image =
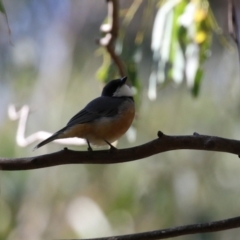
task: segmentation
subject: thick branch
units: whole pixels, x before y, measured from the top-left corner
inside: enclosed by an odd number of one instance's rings
[[[161,132],[158,133],[159,138],[140,146],[127,149],[115,150],[108,150],[88,152],[89,151],[74,151],[65,149],[61,151],[45,155],[25,158],[0,158],[0,170],[22,170],[35,169],[67,164],[106,164],[126,162],[142,159],[150,156],[156,154],[173,150],[187,149],[196,150],[201,150],[223,152],[235,154],[239,156],[240,154],[240,141],[217,137],[196,134],[187,136],[171,136],[165,135]]]
[[[240,217],[234,217],[236,218],[227,219],[208,223],[196,224],[182,226],[165,229],[148,232],[118,236],[106,237],[101,238],[87,239],[90,240],[108,240],[112,239],[117,240],[136,240],[165,239],[179,236],[186,235],[201,233],[213,232],[226,230],[235,228],[240,227]]]

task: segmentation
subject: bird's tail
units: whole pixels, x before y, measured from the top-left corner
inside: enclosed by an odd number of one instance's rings
[[[41,142],[37,145],[35,146],[33,150],[35,150],[50,142],[55,140],[59,138],[61,138],[61,137],[60,135],[65,131],[66,127],[64,128],[53,134],[53,135]]]

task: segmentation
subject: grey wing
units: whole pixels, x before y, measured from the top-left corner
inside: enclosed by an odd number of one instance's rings
[[[104,97],[99,97],[90,102],[87,106],[73,117],[70,120],[67,124],[67,126],[72,126],[77,124],[81,124],[94,121],[95,120],[102,117],[108,117],[115,116],[118,112],[119,107],[122,103],[122,99],[118,98]]]

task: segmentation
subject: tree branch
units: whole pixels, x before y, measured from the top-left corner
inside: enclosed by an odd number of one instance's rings
[[[83,163],[94,164],[105,164],[127,162],[145,158],[158,153],[174,150],[186,149],[211,151],[232,153],[233,154],[240,155],[240,141],[212,136],[200,135],[196,133],[186,136],[168,136],[159,131],[158,134],[158,139],[156,139],[143,145],[127,149],[115,150],[91,151],[93,152],[88,151],[82,152],[65,149],[61,151],[49,154],[26,158],[16,158],[10,159],[4,158],[0,158],[0,170],[22,170],[35,169],[66,164],[79,164]],[[212,232],[225,230],[240,227],[240,217],[232,218],[214,222],[199,224],[195,224],[147,232],[126,235],[92,239],[93,240],[106,240],[110,239],[123,240],[134,240],[161,239],[191,234],[200,233]]]
[[[116,65],[118,69],[119,75],[122,77],[126,75],[125,71],[124,66],[119,56],[116,54],[115,49],[115,43],[118,36],[119,26],[119,4],[118,0],[107,0],[108,8],[108,17],[109,23],[105,23],[101,25],[100,29],[101,31],[104,35],[98,42],[102,47],[105,47],[111,57],[111,58]]]
[[[90,240],[113,240],[111,239],[118,240],[137,240],[164,239],[186,235],[201,233],[213,232],[226,230],[235,228],[240,227],[240,217],[236,217],[234,218],[226,219],[218,221],[206,223],[198,224],[194,224],[182,226],[153,231],[134,234],[125,235],[119,236],[113,236],[109,237],[97,238],[87,239]]]
[[[66,149],[54,153],[26,158],[0,158],[0,170],[28,170],[67,164],[109,164],[133,161],[145,158],[150,156],[156,154],[173,150],[187,149],[196,150],[200,150],[222,152],[231,153],[240,156],[240,141],[217,137],[212,136],[200,135],[196,133],[192,136],[191,135],[181,136],[170,136],[166,135],[161,132],[157,132],[159,138],[140,146],[126,149],[116,150],[117,151],[112,150],[92,151],[94,152],[86,151],[74,151]]]

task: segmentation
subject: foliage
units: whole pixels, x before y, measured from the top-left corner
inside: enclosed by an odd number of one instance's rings
[[[154,100],[157,95],[157,83],[167,83],[172,82],[178,85],[185,81],[191,90],[193,96],[198,96],[203,75],[202,65],[209,55],[212,37],[212,33],[215,26],[215,21],[207,0],[169,0],[167,1],[161,1],[153,4],[154,1],[149,1],[145,8],[145,14],[143,14],[143,22],[140,27],[140,29],[136,34],[131,49],[127,48],[124,42],[127,34],[127,27],[133,20],[136,10],[140,5],[139,1],[134,1],[132,5],[123,17],[122,31],[126,34],[121,34],[116,45],[117,52],[127,68],[127,74],[131,74],[131,79],[135,85],[138,81],[137,63],[142,60],[141,49],[144,39],[145,27],[145,23],[149,18],[149,13],[153,14],[155,9],[159,8],[157,12],[153,26],[151,48],[153,52],[153,67],[149,80],[149,88],[148,95],[150,99]],[[102,52],[103,56],[103,62],[97,74],[97,78],[105,82],[117,75],[117,70],[109,57],[107,52]],[[134,65],[132,75],[128,70],[129,62]]]
[[[213,26],[210,14],[209,2],[205,0],[170,0],[164,2],[160,7],[156,16],[153,28],[152,37],[152,42],[151,46],[153,53],[154,68],[150,78],[149,97],[151,99],[155,99],[156,95],[156,86],[157,82],[162,83],[172,81],[176,84],[180,84],[186,79],[187,85],[191,90],[194,97],[198,95],[203,74],[202,65],[207,56],[208,56],[212,35]]]

